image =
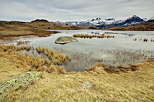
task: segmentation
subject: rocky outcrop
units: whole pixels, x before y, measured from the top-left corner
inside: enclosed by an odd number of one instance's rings
[[[64,44],[72,42],[76,42],[79,41],[75,38],[71,36],[62,36],[58,38],[57,38],[55,42],[57,44]]]
[[[25,73],[24,73],[14,78],[12,78],[4,82],[0,83],[0,102],[6,95],[6,94],[17,89],[21,87],[24,87],[34,82],[34,81],[39,79],[42,73],[40,72],[27,72]]]

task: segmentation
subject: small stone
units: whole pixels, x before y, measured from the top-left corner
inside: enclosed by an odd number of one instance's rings
[[[89,82],[83,82],[82,87],[83,89],[87,89],[91,87],[93,85]]]

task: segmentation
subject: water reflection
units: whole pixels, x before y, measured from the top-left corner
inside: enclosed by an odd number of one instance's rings
[[[72,71],[81,71],[97,62],[108,64],[116,65],[120,64],[124,64],[124,65],[137,63],[146,59],[154,57],[154,42],[149,42],[135,41],[132,39],[139,38],[145,38],[154,39],[154,31],[112,31],[92,30],[56,30],[61,32],[61,33],[49,36],[50,37],[38,37],[26,38],[22,38],[16,41],[30,41],[30,45],[34,47],[40,46],[48,48],[54,49],[67,54],[71,56],[72,60],[65,65],[64,65],[67,70]],[[101,34],[105,34],[113,36],[114,34],[115,38],[104,38],[100,39],[96,38],[88,39],[77,38],[79,42],[73,42],[65,45],[55,44],[55,41],[58,37],[63,36],[71,36],[74,34],[93,34],[91,33],[96,34],[94,33]]]

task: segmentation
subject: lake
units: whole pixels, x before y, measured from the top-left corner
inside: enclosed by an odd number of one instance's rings
[[[70,56],[72,60],[63,66],[69,71],[81,71],[86,70],[84,69],[90,66],[91,66],[97,62],[106,64],[107,65],[115,65],[113,66],[120,65],[126,65],[138,63],[145,60],[150,58],[154,58],[154,42],[151,41],[154,40],[154,31],[115,31],[95,30],[57,30],[55,31],[59,31],[62,33],[55,34],[48,37],[21,37],[16,41],[30,41],[29,45],[36,47],[39,46],[54,49],[69,55]],[[79,42],[74,42],[62,45],[58,44],[55,44],[55,41],[58,37],[63,36],[71,36],[74,34],[93,34],[96,33],[109,35],[112,35],[116,37],[114,38],[91,38],[93,39],[85,38],[77,38]],[[148,39],[148,41],[144,43],[144,39]]]

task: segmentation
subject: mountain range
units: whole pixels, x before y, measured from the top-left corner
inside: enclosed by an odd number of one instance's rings
[[[72,21],[62,22],[59,21],[55,22],[51,22],[53,23],[63,25],[72,25],[85,27],[89,27],[89,29],[104,29],[104,28],[106,29],[116,27],[123,27],[136,24],[146,22],[144,21],[149,21],[145,18],[140,18],[139,16],[133,15],[133,16],[128,18],[124,20],[117,20],[113,18],[107,18],[105,19],[97,18],[85,21],[78,21],[80,22],[76,21]]]

